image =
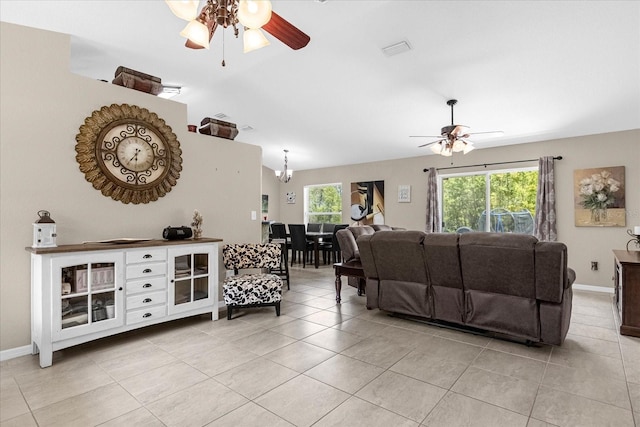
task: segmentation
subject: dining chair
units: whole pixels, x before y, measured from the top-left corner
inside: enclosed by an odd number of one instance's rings
[[[306,231],[311,232],[320,232],[322,224],[318,223],[309,223],[308,222]]]
[[[313,253],[313,243],[308,241],[307,242],[305,228],[304,224],[290,224],[288,225],[291,238],[291,249],[292,253],[291,258],[291,266],[297,259],[297,255],[301,253],[302,257],[302,263],[304,268],[309,255]]]
[[[322,223],[321,229],[323,233],[331,233],[332,236],[327,238],[322,238],[319,243],[319,247],[323,253],[323,260],[324,264],[330,263],[332,258],[333,244],[333,233],[336,224],[330,223]]]

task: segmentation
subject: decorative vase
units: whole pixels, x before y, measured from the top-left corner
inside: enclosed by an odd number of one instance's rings
[[[194,228],[193,231],[193,238],[196,239],[200,239],[202,236],[202,229],[200,228]]]
[[[591,222],[598,223],[604,221],[606,221],[607,217],[607,208],[595,208],[591,209]]]

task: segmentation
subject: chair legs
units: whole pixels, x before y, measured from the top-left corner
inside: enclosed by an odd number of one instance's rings
[[[280,317],[281,310],[280,301],[270,303],[261,303],[242,305],[227,305],[227,320],[232,320],[232,315],[233,309],[246,308],[273,306],[275,307],[276,315]]]

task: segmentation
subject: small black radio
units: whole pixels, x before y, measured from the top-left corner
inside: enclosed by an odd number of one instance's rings
[[[162,234],[164,239],[169,240],[179,240],[191,238],[193,233],[191,228],[185,226],[175,227],[169,226],[164,229]]]

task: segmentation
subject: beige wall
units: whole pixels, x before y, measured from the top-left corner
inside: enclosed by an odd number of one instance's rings
[[[291,182],[280,185],[280,221],[287,223],[300,223],[303,219],[303,189],[305,185],[341,182],[345,193],[343,197],[343,222],[350,223],[348,189],[351,182],[378,180],[385,180],[385,222],[390,225],[405,227],[409,229],[424,230],[424,221],[426,201],[426,175],[423,168],[457,166],[536,158],[549,155],[563,156],[563,160],[556,161],[556,185],[558,232],[558,240],[568,244],[569,265],[577,271],[576,283],[595,286],[612,287],[612,249],[624,249],[629,237],[625,230],[640,223],[640,130],[628,131],[517,145],[500,148],[476,150],[466,155],[456,153],[452,158],[433,155],[412,158],[296,172]],[[626,166],[626,205],[627,227],[574,227],[573,170],[604,166]],[[411,185],[411,203],[397,203],[398,185]],[[298,197],[295,204],[285,204],[284,195],[287,191],[295,191]],[[487,169],[526,166],[537,166],[537,162],[487,167]],[[599,271],[590,271],[590,261],[599,261]],[[467,172],[475,169],[465,169],[440,172]]]
[[[274,170],[264,166],[262,168],[262,194],[269,196],[268,216],[268,220],[279,221],[280,214],[279,193],[279,181],[276,179]]]
[[[259,241],[261,236],[260,213],[262,170],[261,147],[187,132],[187,105],[71,74],[69,70],[69,36],[1,23],[0,118],[0,350],[12,349],[30,344],[30,255],[24,248],[32,243],[32,225],[41,209],[49,210],[57,224],[58,244],[119,237],[138,237],[161,238],[162,229],[168,225],[190,225],[193,209],[199,209],[204,217],[204,236],[221,238],[228,242]],[[75,137],[85,118],[95,110],[113,103],[127,103],[146,108],[162,117],[176,134],[183,150],[183,170],[176,186],[163,199],[144,205],[126,205],[104,196],[86,181],[75,159]],[[258,220],[251,221],[251,211],[256,211]]]

